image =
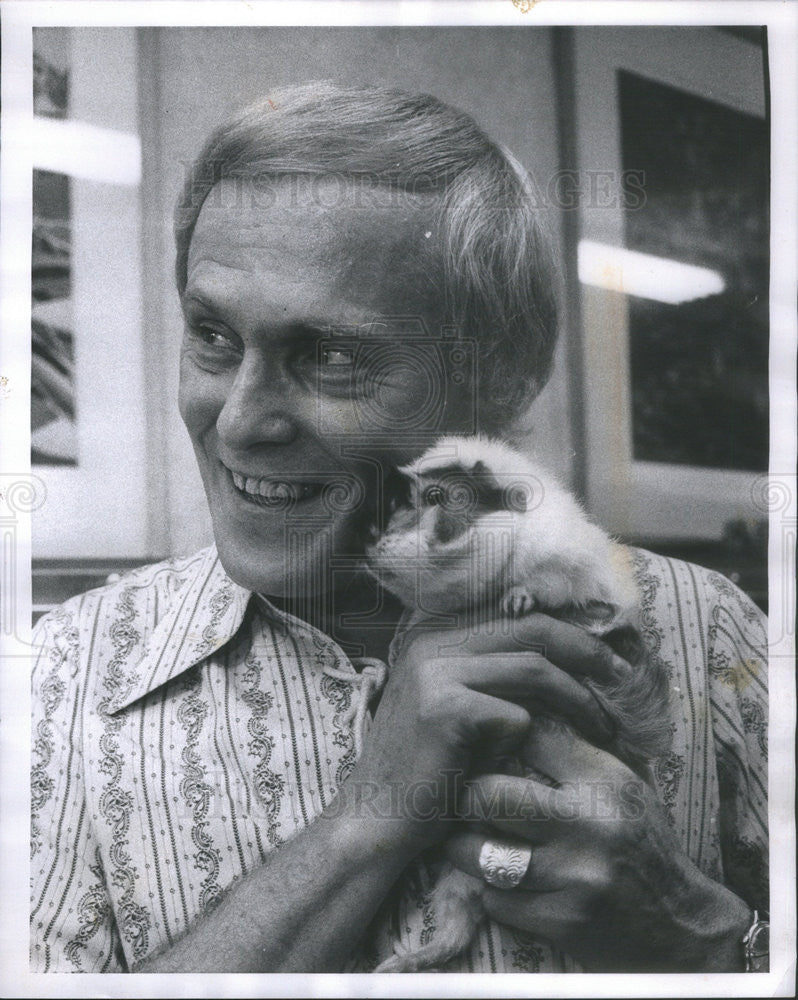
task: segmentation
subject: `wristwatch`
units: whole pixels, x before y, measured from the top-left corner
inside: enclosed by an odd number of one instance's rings
[[[767,914],[760,915],[760,911],[754,910],[752,923],[742,940],[743,954],[745,965],[745,972],[769,972],[769,919]]]

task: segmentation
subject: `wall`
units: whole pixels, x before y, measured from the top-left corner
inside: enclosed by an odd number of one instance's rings
[[[171,211],[187,164],[199,149],[209,130],[235,109],[281,84],[328,78],[340,83],[378,82],[431,93],[472,113],[494,138],[510,147],[544,187],[558,167],[551,29],[540,28],[379,28],[141,29],[139,33],[143,163],[145,329],[149,435],[152,443],[149,476],[152,552],[185,553],[210,541],[209,519],[189,443],[176,410],[177,365],[181,320],[172,277]],[[561,345],[560,358],[552,381],[533,409],[533,449],[568,481],[571,477],[571,432]]]
[[[48,302],[65,310],[58,320],[74,333],[74,405],[76,432],[76,465],[35,464],[33,470],[47,495],[44,504],[32,513],[34,554],[38,557],[75,559],[91,557],[145,558],[161,548],[152,546],[148,493],[143,474],[151,456],[145,418],[144,360],[140,335],[142,323],[141,259],[138,253],[141,213],[138,173],[137,40],[134,28],[48,28],[51,49],[60,49],[69,81],[69,114],[65,120],[38,118],[32,122],[33,165],[68,177],[70,197],[69,240],[69,291],[65,298]]]

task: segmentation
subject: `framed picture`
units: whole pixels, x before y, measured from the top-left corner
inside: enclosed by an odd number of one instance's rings
[[[32,134],[33,200],[32,274],[31,468],[44,486],[43,502],[33,511],[33,552],[36,559],[132,558],[149,554],[146,478],[146,426],[142,364],[140,226],[141,153],[138,131],[136,29],[74,29],[53,27],[33,29],[34,78]]]
[[[578,163],[592,181],[580,202],[577,256],[581,296],[582,368],[587,499],[591,512],[610,530],[640,541],[719,540],[732,524],[765,516],[755,507],[755,492],[768,468],[769,141],[762,29],[672,28],[587,29],[575,28],[575,141]],[[698,57],[699,50],[714,53],[711,61]]]

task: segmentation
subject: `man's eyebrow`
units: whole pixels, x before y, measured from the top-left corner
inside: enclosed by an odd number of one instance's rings
[[[185,291],[180,297],[181,308],[192,305],[197,305],[212,312],[222,312],[222,308],[209,297],[207,297],[201,293],[192,290],[190,291]]]
[[[285,325],[285,332],[294,338],[299,338],[316,341],[326,339],[347,338],[354,339],[365,324],[337,324],[323,318],[311,316],[307,317],[295,317],[287,321]],[[180,300],[183,311],[194,306],[220,317],[225,313],[224,305],[216,302],[210,297],[198,292],[190,291],[181,296]]]
[[[380,340],[393,335],[393,330],[383,317],[360,313],[354,308],[355,318],[336,320],[318,315],[296,316],[286,320],[285,329],[295,336],[303,336],[309,339],[369,339]],[[212,295],[187,287],[180,298],[181,308],[199,307],[220,317],[224,314],[227,308],[223,301],[216,301]]]

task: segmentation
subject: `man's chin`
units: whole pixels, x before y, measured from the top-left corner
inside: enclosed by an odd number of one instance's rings
[[[332,532],[323,530],[299,531],[287,538],[282,535],[271,544],[262,539],[222,528],[215,530],[216,545],[220,561],[227,575],[237,584],[249,590],[266,595],[289,598],[323,593],[330,588],[331,560],[335,546]]]
[[[236,510],[230,511],[214,496],[210,504],[215,539],[220,560],[228,576],[239,585],[253,591],[278,597],[297,597],[323,593],[331,588],[332,561],[334,556],[343,556],[347,562],[362,555],[364,533],[359,518],[342,513],[326,519],[298,519],[289,523],[285,514],[250,518],[236,516]]]
[[[281,554],[272,552],[267,554],[258,551],[255,546],[247,550],[225,538],[217,535],[216,546],[221,564],[228,576],[237,584],[245,589],[264,594],[282,596],[293,591],[297,584],[293,578],[297,573],[288,573],[288,560]]]

